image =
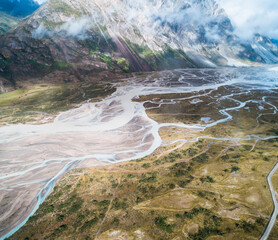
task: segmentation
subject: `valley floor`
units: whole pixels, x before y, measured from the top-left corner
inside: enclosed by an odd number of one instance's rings
[[[81,151],[92,156],[81,160],[79,166],[65,175],[35,213],[22,228],[9,238],[12,239],[198,239],[259,239],[272,216],[274,206],[266,177],[277,163],[278,149],[277,115],[278,101],[277,85],[266,78],[264,83],[258,70],[247,74],[240,72],[240,78],[234,75],[236,70],[181,70],[153,74],[130,79],[128,84],[120,85],[112,96],[92,106],[101,109],[100,118],[88,118],[88,104],[60,115],[54,122],[74,122],[70,131],[61,133],[70,138],[71,142],[64,138],[59,139],[56,130],[51,133],[59,145],[59,151],[55,152],[51,146],[52,159],[58,153],[66,154],[70,150],[73,159]],[[36,139],[37,134],[42,137],[43,130],[38,128],[36,133],[15,141],[13,147],[23,149],[21,141],[26,140],[38,143],[44,147],[43,151],[36,154],[45,154],[50,148],[45,146],[45,139]],[[278,172],[274,172],[272,181],[276,196],[278,191]],[[269,239],[278,239],[278,221],[271,231]],[[12,199],[2,194],[1,212]],[[277,79],[275,74],[264,73],[271,79]],[[110,123],[118,124],[117,129],[112,129]],[[36,151],[28,146],[27,150],[30,154]],[[84,129],[92,131],[90,135],[83,133]],[[10,130],[7,136],[12,140],[13,134]],[[92,119],[98,120],[95,130]],[[10,194],[15,192],[12,187],[8,187]],[[102,151],[102,157],[95,154]],[[45,171],[52,168],[43,166]],[[93,167],[99,163],[104,166]],[[29,185],[28,192],[34,185]],[[47,191],[52,188],[43,188]],[[27,181],[25,176],[22,181]],[[38,196],[44,197],[45,193]]]

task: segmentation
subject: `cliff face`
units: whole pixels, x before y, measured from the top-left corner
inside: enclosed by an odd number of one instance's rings
[[[213,0],[119,0],[50,0],[13,31],[6,34],[0,41],[0,70],[5,77],[15,79],[24,76],[31,76],[44,74],[56,69],[71,69],[92,72],[99,72],[105,70],[113,72],[144,71],[186,67],[208,67],[238,64],[244,62],[277,63],[278,49],[267,37],[257,36],[252,43],[242,43],[233,32],[233,27],[224,10]]]

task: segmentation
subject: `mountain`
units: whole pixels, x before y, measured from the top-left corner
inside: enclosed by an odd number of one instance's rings
[[[255,63],[273,63],[278,62],[278,47],[266,37],[257,35],[252,42],[243,42],[234,34],[234,30],[230,20],[223,9],[213,0],[76,0],[49,0],[22,24],[13,31],[6,34],[0,41],[0,69],[3,76],[13,81],[27,77],[47,74],[56,69],[98,73],[103,71],[114,72],[147,71],[173,68],[196,67],[209,67]]]
[[[276,39],[271,39],[271,42],[277,46],[278,46],[278,40]]]
[[[276,63],[277,61],[277,46],[274,41],[264,36],[262,36],[258,34],[257,33],[254,37],[252,44],[252,48],[253,48],[255,52],[263,58],[265,63],[269,64]]]
[[[10,15],[17,17],[25,17],[29,15],[39,8],[39,6],[40,6],[38,2],[31,0],[2,0],[0,3],[0,10]]]
[[[20,18],[17,18],[5,13],[0,11],[0,35],[1,35],[18,25],[21,20]]]

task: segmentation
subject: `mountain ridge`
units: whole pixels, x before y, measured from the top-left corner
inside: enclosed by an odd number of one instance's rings
[[[0,70],[5,78],[15,81],[20,78],[44,75],[56,69],[62,70],[69,69],[79,72],[96,73],[104,71],[115,72],[132,72],[151,71],[176,68],[195,67],[211,67],[233,65],[243,65],[253,63],[273,63],[278,62],[278,48],[266,37],[256,36],[251,43],[243,42],[234,34],[234,30],[230,20],[224,10],[213,0],[190,0],[186,1],[154,0],[135,1],[123,0],[92,0],[88,1],[82,0],[75,1],[69,0],[49,0],[22,24],[13,31],[6,34],[1,40],[0,65]]]

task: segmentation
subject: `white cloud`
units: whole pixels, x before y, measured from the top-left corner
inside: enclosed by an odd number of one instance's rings
[[[34,0],[41,5],[42,4],[46,2],[48,0]]]
[[[272,38],[278,39],[278,0],[216,0],[225,10],[231,19],[236,32],[241,38],[246,39],[250,39],[255,33],[259,33],[268,36]],[[133,9],[137,10],[137,7],[143,4],[147,6],[148,1],[138,1],[134,0],[131,5],[139,5]],[[48,0],[34,0],[41,4]],[[177,14],[175,17],[183,18]],[[198,20],[202,19],[197,15]],[[164,16],[169,18],[169,15]],[[137,13],[133,15],[137,16]],[[132,15],[132,13],[128,14]]]
[[[82,17],[78,19],[72,18],[63,24],[57,29],[55,29],[59,31],[57,32],[61,32],[61,31],[66,33],[66,35],[76,37],[82,38],[80,39],[86,38],[86,33],[92,26],[92,19],[89,17]]]
[[[236,33],[242,38],[246,39],[250,39],[254,33],[258,33],[269,36],[269,37],[278,39],[278,1],[276,0],[217,0],[220,5],[224,8],[226,12],[230,17],[235,28]]]
[[[235,29],[237,35],[244,40],[251,39],[256,32],[273,38],[278,39],[278,0],[216,0],[225,10],[230,18]],[[162,21],[166,21],[171,23],[176,22],[183,22],[187,24],[192,23],[196,26],[204,24],[212,19],[205,16],[198,11],[198,9],[187,9],[182,11],[179,9],[173,9],[174,3],[172,7],[171,1],[168,2],[169,8],[164,12],[158,12],[150,0],[134,0],[125,2],[126,5],[131,4],[133,7],[126,13],[127,17],[126,21],[130,22],[139,20],[144,22],[155,16],[159,16]],[[92,23],[85,18],[81,19],[71,19],[69,22],[64,24],[60,30],[64,30],[70,35],[76,36],[77,35],[84,35],[86,31],[91,27]],[[207,32],[207,37],[217,40],[217,29],[214,31]],[[146,23],[144,26],[144,31],[152,30],[155,28],[155,24],[151,25]],[[107,6],[107,13],[114,12],[113,5],[112,3],[111,6]],[[35,0],[42,3],[48,0]],[[121,27],[125,27],[123,22]],[[145,11],[140,11],[141,8]],[[140,15],[144,12],[143,16]]]
[[[37,39],[41,39],[47,37],[53,37],[54,34],[59,34],[59,35],[75,37],[79,39],[85,39],[88,37],[87,32],[93,25],[92,22],[92,18],[90,17],[82,17],[77,19],[75,18],[71,18],[66,22],[59,26],[53,29],[47,29],[43,23],[40,24],[38,28],[34,29],[31,33],[33,37]]]
[[[32,31],[31,30],[32,37],[34,37],[36,39],[41,39],[45,37],[50,37],[54,34],[46,28],[43,24],[40,24],[38,28],[37,28]]]

